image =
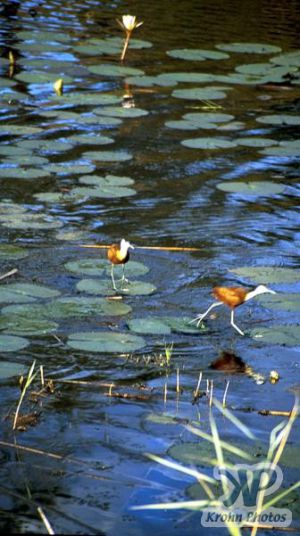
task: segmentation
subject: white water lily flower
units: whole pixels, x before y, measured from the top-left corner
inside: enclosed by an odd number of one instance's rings
[[[137,22],[136,16],[128,15],[123,15],[122,18],[122,22],[118,21],[120,25],[124,28],[125,31],[131,32],[136,28],[142,25],[143,24],[142,20],[141,22]]]

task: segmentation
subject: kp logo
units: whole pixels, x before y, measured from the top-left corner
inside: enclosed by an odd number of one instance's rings
[[[281,486],[283,479],[282,471],[279,466],[272,467],[267,461],[253,465],[249,465],[243,464],[237,465],[232,469],[214,467],[214,477],[222,482],[226,487],[226,492],[219,499],[219,506],[213,509],[208,507],[202,514],[201,525],[206,526],[222,527],[228,522],[233,522],[240,525],[246,522],[252,522],[266,523],[270,524],[274,527],[288,527],[292,521],[292,513],[289,509],[270,507],[264,510],[264,506],[257,512],[257,504],[259,496],[263,493],[264,503],[270,501],[270,495],[274,494]]]

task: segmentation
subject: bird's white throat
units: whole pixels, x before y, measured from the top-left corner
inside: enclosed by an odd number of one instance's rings
[[[263,285],[259,285],[257,288],[252,291],[251,291],[246,294],[245,301],[247,301],[261,294],[266,293],[276,294],[276,292],[270,289]]]

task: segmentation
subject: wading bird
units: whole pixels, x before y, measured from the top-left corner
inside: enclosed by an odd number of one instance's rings
[[[127,241],[123,237],[119,244],[112,244],[108,249],[107,256],[111,264],[111,277],[113,285],[114,290],[117,290],[114,277],[114,265],[122,264],[123,271],[121,281],[121,286],[124,281],[127,281],[125,277],[125,265],[128,261],[130,256],[129,253],[129,248],[134,249],[134,247]]]
[[[276,292],[270,289],[263,285],[259,285],[256,289],[250,291],[241,287],[213,287],[213,295],[218,301],[213,303],[207,310],[205,313],[197,315],[197,317],[190,322],[196,322],[197,327],[212,309],[223,304],[228,305],[231,309],[231,324],[233,328],[237,330],[240,335],[245,335],[238,327],[234,322],[234,312],[235,308],[239,306],[245,302],[261,294],[266,293],[276,294]]]

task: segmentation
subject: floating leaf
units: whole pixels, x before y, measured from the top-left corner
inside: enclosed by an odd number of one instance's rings
[[[27,156],[29,157],[33,154],[28,149],[15,145],[10,144],[8,145],[1,145],[0,148],[0,155],[17,157],[15,156]]]
[[[0,337],[0,351],[3,352],[14,352],[22,349],[29,345],[29,341],[26,339],[21,337],[6,335],[1,334]]]
[[[128,151],[122,150],[118,150],[120,151],[115,150],[117,151],[90,151],[83,153],[82,157],[86,159],[96,160],[97,161],[116,162],[127,161],[131,159],[132,159],[132,153],[131,155]]]
[[[117,97],[117,96],[113,94],[97,92],[93,93],[87,92],[75,92],[73,93],[68,93],[63,95],[59,97],[60,102],[64,102],[76,105],[95,105],[93,106],[103,105],[104,106],[112,104],[112,105],[121,102],[121,97]]]
[[[2,360],[1,359],[0,366],[0,380],[6,379],[11,377],[25,375],[27,371],[27,367],[19,363],[15,362],[9,362],[11,361],[6,362]],[[0,349],[1,353],[3,351],[1,341],[1,335],[0,337]],[[23,348],[25,346],[21,346],[21,348],[17,347],[16,350]],[[17,343],[20,343],[19,339]]]
[[[5,288],[9,291],[18,295],[27,296],[34,298],[49,298],[60,295],[60,292],[58,290],[52,289],[46,286],[39,285],[27,283],[13,283],[5,285]],[[2,288],[0,286],[0,291]]]
[[[256,121],[260,123],[267,124],[275,125],[288,126],[293,126],[300,125],[300,116],[288,114],[270,114],[272,115],[268,115],[257,117],[256,116]]]
[[[11,244],[2,244],[4,243],[0,244],[0,259],[3,260],[17,260],[25,258],[29,255],[29,253],[25,248]]]
[[[272,344],[276,344],[286,346],[300,346],[300,325],[275,325],[274,327],[266,328],[257,328],[253,329],[248,332],[250,336],[256,340],[261,341],[265,343]]]
[[[59,141],[57,140],[49,140],[37,139],[35,140],[25,140],[21,141],[18,145],[25,148],[40,151],[46,153],[54,154],[72,149],[74,144],[68,143],[64,140]]]
[[[148,115],[149,112],[145,110],[136,107],[130,108],[122,107],[111,106],[107,107],[103,107],[99,112],[103,116],[110,116],[120,118],[135,118],[144,116]],[[94,110],[95,113],[97,113],[97,110]]]
[[[258,300],[266,307],[273,310],[281,310],[295,312],[300,312],[300,293],[277,293],[279,294],[272,295],[268,294],[264,295],[258,297]]]
[[[207,331],[207,328],[203,327],[200,328],[196,326],[191,324],[190,322],[193,318],[181,317],[162,317],[163,321],[170,327],[172,331],[179,333],[188,334],[196,334],[198,335]]]
[[[245,267],[242,267],[229,270],[229,271],[234,273],[241,277],[253,281],[258,284],[287,283],[299,282],[300,277],[298,271],[294,269],[290,268],[286,268],[273,266],[249,266]]]
[[[96,74],[102,76],[116,77],[131,76],[139,76],[144,75],[144,71],[136,68],[133,68],[121,65],[113,64],[101,64],[97,65],[92,65],[87,68],[91,73]]]
[[[44,169],[34,168],[7,167],[0,167],[0,177],[19,179],[35,179],[49,177],[50,173]]]
[[[270,138],[264,138],[255,136],[251,136],[249,137],[245,137],[239,138],[236,140],[238,145],[240,145],[250,147],[268,147],[276,145],[277,143],[276,141]]]
[[[243,53],[260,54],[266,54],[277,53],[281,51],[280,47],[274,45],[255,43],[232,42],[234,43],[227,43],[215,45],[217,49],[226,51],[231,52]]]
[[[30,84],[53,84],[57,79],[57,73],[51,73],[48,71],[37,71],[33,72],[29,71],[24,71],[14,76],[18,80]],[[63,78],[65,84],[68,84],[72,82],[72,78],[70,76],[64,75]]]
[[[220,190],[227,192],[240,193],[248,195],[261,195],[265,196],[278,194],[283,192],[286,186],[282,184],[277,184],[270,181],[253,181],[245,182],[231,181],[219,183],[216,187]]]
[[[158,318],[139,318],[137,319],[133,319],[127,322],[129,329],[137,333],[143,334],[158,335],[167,335],[171,333],[170,327]]]
[[[146,344],[143,338],[127,333],[103,332],[97,331],[99,332],[87,332],[71,334],[68,339],[67,344],[72,348],[89,352],[106,353],[130,353],[140,349]]]
[[[32,304],[8,306],[2,309],[2,314],[7,315],[23,316],[28,317],[34,321],[44,318],[49,319],[56,319],[78,317],[78,318],[87,317],[93,317],[98,315],[117,316],[127,315],[131,310],[131,307],[121,301],[112,301],[104,298],[82,297],[66,297],[55,299],[49,302],[41,304],[36,303]]]
[[[196,113],[190,113],[184,114],[183,118],[193,122],[200,125],[204,122],[213,123],[222,123],[230,121],[234,119],[234,115],[217,112],[206,112],[198,113],[200,112]]]
[[[0,329],[5,331],[5,333],[21,335],[26,335],[30,336],[41,335],[47,334],[57,330],[58,326],[56,322],[52,321],[42,318],[33,318],[29,315],[6,314],[2,314],[0,318]]]
[[[16,35],[20,40],[25,41],[27,40],[31,42],[32,41],[51,42],[62,42],[67,43],[71,41],[70,35],[61,32],[53,31],[42,31],[39,27],[38,31],[28,30],[16,31]]]
[[[104,177],[93,175],[88,175],[79,178],[79,182],[85,184],[93,185],[98,187],[102,187],[108,186],[112,187],[117,186],[126,186],[134,184],[134,180],[128,177],[117,176],[113,175],[107,175]]]
[[[42,132],[42,128],[38,127],[29,126],[12,124],[0,124],[0,133],[8,133],[6,134],[25,136],[35,134]]]
[[[93,134],[89,135],[83,134],[79,134],[68,137],[67,139],[72,143],[83,145],[105,145],[109,144],[114,143],[114,139],[107,136],[97,135]],[[96,122],[96,117],[95,120]]]
[[[174,97],[182,99],[195,100],[214,100],[226,98],[226,93],[220,89],[208,88],[189,88],[186,89],[173,90],[172,95]]]
[[[190,72],[175,72],[171,73],[160,74],[156,78],[156,83],[160,85],[173,85],[179,83],[177,82],[184,83],[204,83],[214,81],[215,78],[214,75],[206,73]]]
[[[223,138],[211,137],[200,137],[198,138],[194,138],[183,140],[181,143],[183,146],[195,149],[209,149],[232,148],[238,144],[234,141],[227,140]]]
[[[79,275],[85,274],[83,275],[98,276],[103,275],[104,271],[108,275],[110,275],[111,266],[107,259],[88,258],[84,259],[80,259],[79,261],[75,261],[69,262],[64,265],[66,269],[70,271]],[[143,264],[139,262],[130,260],[126,265],[126,274],[128,277],[145,275],[149,270],[149,268]],[[114,272],[117,278],[122,276],[122,267],[115,265]],[[102,254],[106,256],[106,252]]]
[[[115,295],[115,290],[113,289],[111,280],[82,279],[76,286],[77,290],[83,292],[90,294],[111,295]],[[123,283],[122,288],[121,285],[117,286],[119,293],[123,293],[127,295],[147,295],[151,294],[156,290],[155,286],[149,283],[141,281],[131,281],[128,283]],[[118,285],[118,282],[115,283]]]
[[[291,52],[279,55],[274,57],[270,59],[270,63],[271,62],[277,65],[285,65],[289,67],[293,67],[292,66],[300,68],[300,51],[298,50],[293,51],[295,52]]]
[[[69,161],[65,163],[59,164],[50,164],[46,166],[46,170],[50,173],[52,173],[60,175],[69,175],[78,174],[91,173],[95,170],[95,166],[93,165],[75,164],[71,165]]]
[[[214,50],[194,49],[176,49],[167,51],[167,55],[176,58],[193,61],[203,61],[207,59],[213,60],[217,60],[228,59],[229,55],[225,53],[219,52]]]

